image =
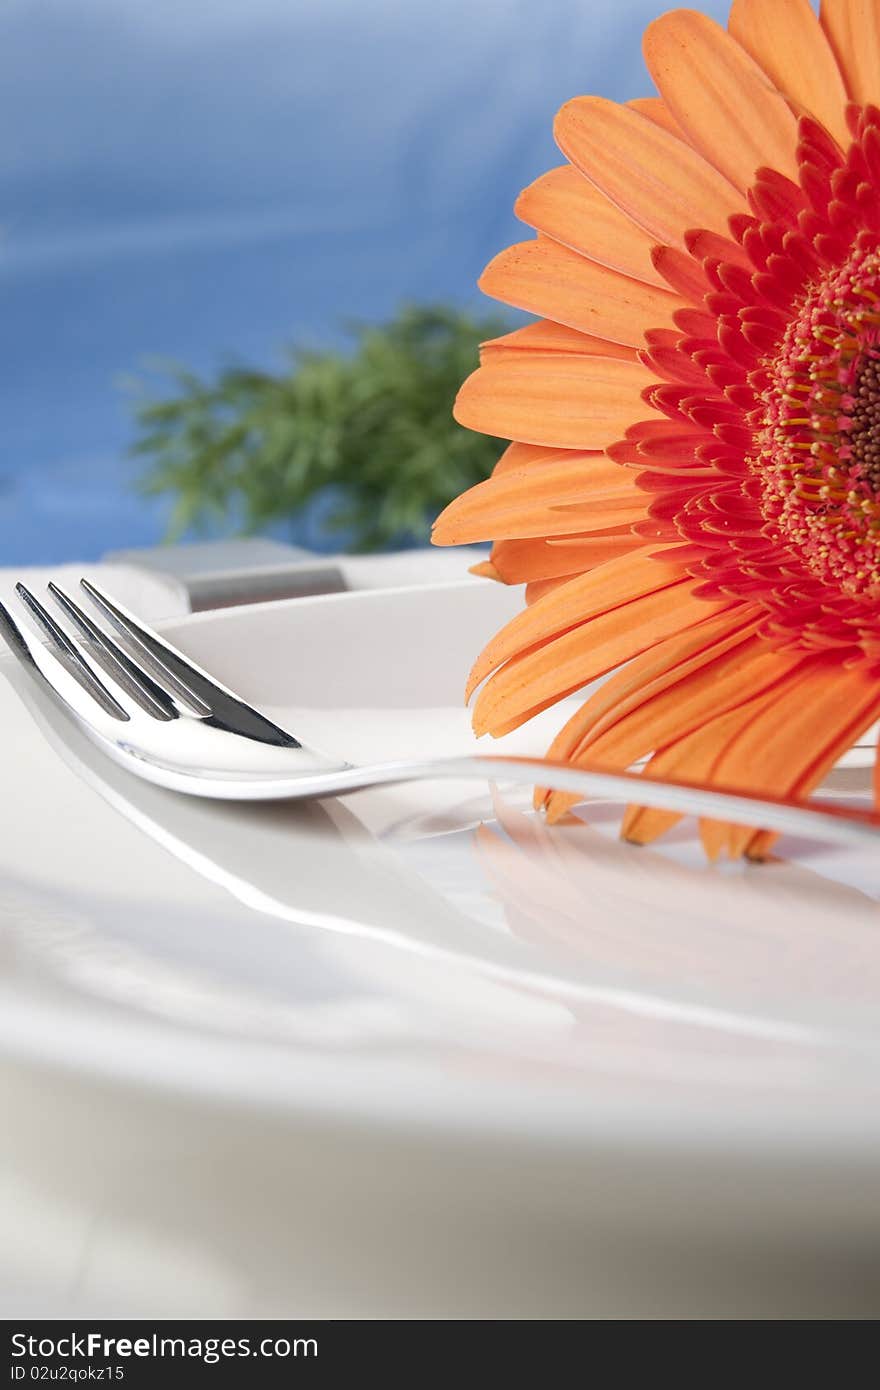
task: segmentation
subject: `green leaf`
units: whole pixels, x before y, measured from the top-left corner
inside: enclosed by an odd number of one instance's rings
[[[348,353],[289,348],[283,370],[276,374],[238,366],[224,367],[210,381],[178,365],[161,364],[164,394],[151,396],[142,382],[136,383],[134,456],[149,461],[136,486],[146,495],[170,494],[174,500],[171,530],[175,536],[211,517],[241,517],[248,531],[293,516],[320,494],[333,496],[326,530],[351,530],[353,549],[370,550],[427,538],[431,520],[457,493],[488,476],[504,442],[463,430],[452,418],[452,404],[462,380],[477,364],[479,343],[509,330],[512,324],[494,315],[475,316],[445,305],[408,305],[384,325],[351,324],[352,347]]]

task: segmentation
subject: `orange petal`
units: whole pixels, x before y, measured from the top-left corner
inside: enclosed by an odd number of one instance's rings
[[[662,99],[655,97],[633,99],[626,103],[629,107],[666,130],[680,139],[684,139],[684,134]]]
[[[627,556],[643,548],[645,543],[633,535],[629,527],[620,527],[580,539],[564,550],[557,549],[549,541],[536,538],[500,540],[493,546],[492,561],[506,584],[513,584],[567,576],[579,576],[621,556]]]
[[[705,781],[710,775],[718,754],[719,746],[723,746],[747,716],[739,709],[722,714],[651,758],[645,768],[646,775],[693,781]],[[681,814],[633,805],[627,808],[621,827],[621,837],[634,843],[647,844],[666,832],[682,819]]]
[[[733,609],[695,624],[680,633],[676,633],[617,672],[592,694],[556,736],[547,755],[558,760],[574,759],[583,747],[583,740],[608,722],[624,715],[638,704],[711,661],[724,652],[741,644],[752,636],[758,623],[751,610],[744,611]]]
[[[613,461],[602,451],[554,450],[535,446],[511,445],[503,457],[507,466],[493,475],[497,485],[498,473],[516,475],[518,481],[503,485],[527,489],[535,499],[550,505],[559,506],[576,500],[587,504],[592,497],[603,498],[614,496],[641,497],[644,502],[644,494],[637,486],[637,475]],[[481,483],[464,496],[474,494],[485,486]],[[491,490],[487,488],[484,493],[488,496]],[[512,453],[514,449],[518,451],[515,458]]]
[[[874,0],[821,0],[820,20],[836,59],[850,98],[861,104],[880,104],[880,13]]]
[[[473,720],[476,733],[497,732],[500,726],[510,729],[530,717],[534,707],[553,702],[573,692],[706,614],[705,600],[696,599],[690,594],[691,581],[683,580],[660,591],[636,598],[624,608],[607,612],[512,658],[491,676],[476,701]],[[712,605],[714,613],[731,605]]]
[[[752,58],[716,22],[693,10],[673,10],[653,22],[645,32],[643,48],[646,63],[659,91],[693,147],[743,192],[752,185],[757,168],[768,165],[796,181],[797,118]]]
[[[808,0],[733,0],[728,26],[731,34],[761,67],[770,79],[798,110],[813,113],[845,149],[850,139],[845,118],[847,95],[836,60],[815,14]]]
[[[807,666],[803,678],[794,689],[784,690],[771,706],[765,718],[744,729],[722,754],[714,775],[718,781],[773,795],[807,796],[818,785],[843,752],[874,722],[880,709],[880,689],[875,678],[859,671],[841,672],[838,661],[818,659]],[[754,828],[732,826],[727,843],[732,858],[750,850],[755,834]]]
[[[523,222],[573,250],[607,267],[639,280],[666,288],[650,261],[652,239],[576,169],[567,163],[544,174],[522,192],[515,205],[515,212]]]
[[[712,288],[702,267],[693,257],[673,248],[657,246],[652,253],[653,262],[666,282],[672,286],[692,304],[701,306],[706,295]]]
[[[541,466],[544,462],[557,461],[567,458],[581,458],[585,456],[584,451],[546,448],[539,446],[517,442],[513,442],[507,446],[495,466],[493,476],[512,469],[531,469]]]
[[[532,605],[548,593],[560,587],[574,578],[576,574],[570,574],[547,579],[531,581],[526,584],[524,594],[526,605]]]
[[[513,353],[488,362],[463,383],[453,413],[460,424],[480,432],[544,446],[577,449],[601,449],[622,437],[632,422],[659,415],[643,403],[641,393],[655,381],[654,375],[640,363],[559,353]]]
[[[542,237],[504,249],[488,266],[478,282],[484,293],[518,308],[547,317],[587,333],[633,347],[642,347],[646,328],[674,326],[673,314],[687,303],[669,291],[633,279],[602,266],[548,238]]]
[[[737,708],[777,686],[801,664],[802,657],[773,650],[759,638],[751,637],[745,645],[733,645],[706,664],[697,663],[677,680],[661,682],[642,699],[632,698],[621,712],[612,711],[599,727],[589,733],[578,747],[577,755],[591,756],[605,763],[628,766],[648,753],[680,739],[718,714]]]
[[[569,550],[580,546],[582,539],[604,534],[612,528],[617,529],[633,526],[636,521],[644,520],[644,494],[637,489],[636,501],[627,496],[598,498],[587,505],[569,506],[562,504],[551,508],[554,524],[565,523],[566,529],[546,536],[546,544],[554,549]],[[583,536],[567,530],[567,522],[579,522],[583,530]]]
[[[469,567],[469,572],[475,576],[487,578],[497,582],[503,582],[500,575],[490,560],[481,562]]]
[[[594,356],[609,356],[632,361],[638,360],[637,349],[586,334],[548,319],[543,319],[481,344],[480,351],[481,363],[494,353],[509,351],[555,351],[584,354]]]
[[[678,667],[668,666],[653,679],[626,678],[636,661],[603,685],[550,746],[548,757],[564,757],[572,762],[626,768],[653,750],[679,745],[717,717],[748,706],[751,711],[757,698],[770,697],[802,662],[801,657],[777,653],[755,635],[756,619],[743,626],[742,609],[733,610],[701,628],[722,635],[697,647]],[[556,820],[575,803],[573,798],[546,792],[549,819]],[[590,722],[582,718],[591,705],[595,715]],[[612,697],[619,690],[623,695],[616,704]],[[563,742],[566,752],[556,746]]]
[[[506,469],[457,497],[436,520],[432,539],[439,545],[455,545],[477,540],[535,537],[583,533],[592,529],[588,517],[597,517],[596,526],[605,528],[644,518],[646,511],[646,496],[635,484],[635,476],[598,453],[568,455],[529,469]],[[554,510],[569,500],[589,504],[588,510],[572,515]]]
[[[646,774],[730,786],[717,772],[724,753],[749,729],[760,727],[767,734],[766,713],[780,701],[780,697],[802,689],[805,669],[809,666],[796,656],[788,665],[779,669],[775,679],[766,680],[731,707],[721,710],[703,721],[684,737],[676,739],[652,757],[645,767]],[[654,839],[682,818],[677,814],[658,812],[635,805],[628,808],[621,830],[622,837],[644,844]],[[727,842],[731,827],[725,823],[701,818],[700,833],[704,849],[710,861],[717,858]]]
[[[618,713],[624,715],[652,694],[678,682],[730,649],[740,646],[754,634],[758,620],[744,620],[742,610],[730,609],[716,617],[696,623],[633,660],[603,683],[567,723],[553,741],[547,755],[553,759],[580,761],[594,729],[612,722]],[[534,796],[535,810],[545,803],[549,822],[558,821],[580,799],[575,795],[538,787]],[[627,766],[640,755],[635,755],[615,766]],[[593,751],[587,760],[592,764],[598,761]],[[643,750],[650,751],[653,741]]]
[[[657,241],[683,247],[685,232],[699,226],[727,234],[729,215],[749,209],[735,188],[688,145],[636,111],[600,97],[579,97],[565,104],[557,116],[554,129],[558,144],[572,163]]]
[[[528,610],[518,614],[489,642],[472,669],[467,688],[467,698],[493,669],[538,642],[546,642],[554,636],[604,613],[613,611],[639,597],[666,589],[681,578],[680,572],[651,560],[645,552],[603,565],[587,575],[580,575],[567,586]]]
[[[797,700],[802,701],[810,683],[810,662],[805,662],[798,665],[773,687],[760,693],[740,709],[742,719],[726,739],[719,739],[717,756],[706,777],[715,784],[739,787],[750,785],[737,778],[730,779],[725,770],[725,763],[730,767],[729,759],[732,751],[759,729],[763,732],[765,744],[772,739],[773,720],[777,712]],[[747,828],[708,818],[701,818],[699,824],[701,842],[708,858],[713,861],[741,834],[747,839],[756,833],[753,828]]]

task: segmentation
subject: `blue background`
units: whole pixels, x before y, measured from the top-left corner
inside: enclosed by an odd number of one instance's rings
[[[131,381],[151,358],[175,358],[204,371],[231,359],[277,364],[283,343],[329,344],[341,340],[341,318],[385,318],[405,299],[476,304],[475,278],[494,251],[524,234],[509,211],[520,188],[560,159],[551,137],[552,115],[569,96],[590,91],[624,99],[650,92],[640,53],[640,31],[659,8],[652,3],[575,0],[409,0],[3,0],[0,4],[0,418],[0,564],[95,558],[107,549],[159,541],[167,508],[143,502],[133,491]],[[722,19],[726,5],[701,6]]]

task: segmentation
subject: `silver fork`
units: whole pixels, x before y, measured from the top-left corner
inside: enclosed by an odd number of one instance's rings
[[[631,773],[571,766],[544,759],[478,754],[458,757],[357,766],[316,753],[210,676],[85,578],[80,585],[106,626],[101,626],[64,590],[50,582],[49,594],[74,631],[70,635],[23,583],[15,587],[42,638],[28,624],[20,625],[0,602],[0,631],[31,677],[49,690],[64,710],[107,755],[141,778],[179,792],[216,799],[268,800],[330,797],[371,787],[421,779],[474,777],[545,785],[590,799],[623,804],[628,802],[859,847],[880,844],[880,815],[821,802],[774,798]]]

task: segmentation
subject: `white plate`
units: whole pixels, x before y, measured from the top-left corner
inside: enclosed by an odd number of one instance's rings
[[[678,1175],[704,1172],[709,1152],[738,1174],[715,1220],[752,1233],[880,1232],[878,1069],[880,1054],[880,869],[845,853],[804,844],[780,846],[781,863],[707,867],[687,826],[658,849],[638,850],[617,843],[610,807],[584,813],[592,825],[549,829],[530,813],[528,791],[475,783],[410,785],[309,806],[234,806],[182,798],[139,782],[107,762],[45,703],[26,711],[17,693],[21,672],[4,656],[0,696],[4,767],[0,876],[0,1054],[6,1059],[230,1105],[293,1116],[300,1127],[335,1119],[371,1131],[457,1136],[473,1152],[498,1140],[533,1155],[535,1191],[529,1221],[554,1202],[546,1181],[562,1153],[589,1174],[600,1152],[618,1154],[631,1211],[636,1170],[641,1221],[660,1222],[669,1197],[655,1175],[674,1153]],[[474,745],[459,695],[468,666],[485,639],[520,605],[518,593],[466,581],[424,588],[336,595],[186,617],[164,628],[182,649],[309,742],[355,760],[465,751]],[[504,742],[512,750],[541,752],[568,710],[551,711]],[[866,775],[859,768],[837,772],[831,792],[860,795]],[[822,1209],[809,1185],[794,1199],[810,1160],[822,1173]],[[774,1204],[781,1165],[797,1163],[801,1175]]]

